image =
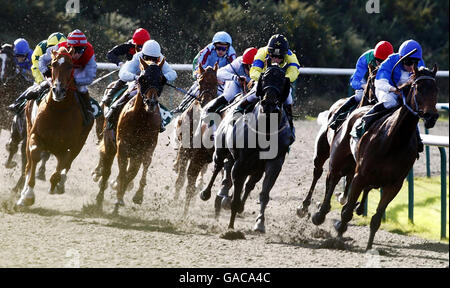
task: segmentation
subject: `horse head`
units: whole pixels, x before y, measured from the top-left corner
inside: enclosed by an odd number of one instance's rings
[[[74,69],[72,56],[73,54],[73,48],[70,48],[69,51],[64,47],[60,47],[58,51],[52,50],[52,59],[51,63],[52,75],[52,99],[57,102],[61,101],[65,98],[67,90],[75,90],[74,83],[73,73],[73,69]]]
[[[425,127],[428,129],[434,127],[435,124],[439,116],[439,114],[436,108],[438,89],[435,78],[438,69],[436,63],[431,70],[425,67],[418,68],[414,65],[414,70],[412,78],[406,85],[410,87],[408,95],[404,100],[404,104],[411,112],[424,120]]]
[[[261,112],[266,114],[275,113],[280,113],[282,104],[283,104],[289,95],[290,89],[290,83],[289,79],[285,77],[285,71],[277,66],[269,66],[265,73],[261,75],[257,85],[256,94],[257,96],[262,97],[260,108]]]
[[[155,112],[158,105],[158,98],[162,92],[166,79],[162,72],[162,68],[164,64],[165,60],[160,61],[160,63],[156,63],[151,61],[147,62],[140,57],[140,63],[142,72],[138,79],[138,86],[144,105],[144,109],[148,112]]]
[[[218,64],[216,63],[213,68],[209,66],[205,69],[199,64],[199,74],[200,74],[198,82],[199,82],[199,92],[200,92],[199,96],[200,104],[202,107],[212,100],[217,97],[217,84],[218,86],[217,76]]]
[[[1,82],[5,82],[10,78],[17,74],[18,72],[16,63],[14,57],[14,53],[13,46],[10,44],[3,44],[0,48],[0,62],[1,60],[0,69],[0,80]]]

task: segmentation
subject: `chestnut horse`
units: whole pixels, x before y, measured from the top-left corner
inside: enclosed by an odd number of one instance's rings
[[[200,117],[203,111],[202,107],[217,96],[217,74],[218,66],[216,62],[214,68],[208,67],[205,69],[199,64],[199,93],[198,100],[193,101],[189,108],[179,116],[176,129],[176,136],[180,144],[178,150],[175,166],[178,175],[175,185],[175,200],[178,199],[179,193],[185,183],[186,175],[186,167],[187,169],[187,177],[188,181],[186,191],[186,200],[184,210],[185,216],[188,211],[190,202],[196,191],[196,180],[202,169],[212,162],[212,156],[214,152],[214,147],[205,147],[202,140],[198,148],[193,146],[194,138],[198,139],[203,138],[203,135],[211,135],[211,128],[201,122]],[[183,137],[189,137],[189,139],[183,139]],[[182,133],[187,130],[189,133]]]
[[[158,64],[151,62],[148,63],[140,59],[141,70],[144,72],[138,77],[138,86],[137,95],[125,105],[119,116],[116,134],[116,143],[105,132],[100,148],[100,154],[99,167],[101,167],[101,180],[99,184],[100,190],[96,198],[97,204],[100,208],[104,198],[104,192],[107,186],[107,182],[111,172],[111,167],[115,156],[117,156],[119,171],[117,178],[117,199],[113,214],[117,214],[120,206],[124,206],[124,202],[123,198],[128,185],[136,176],[142,163],[143,169],[139,187],[133,198],[133,202],[137,204],[141,204],[143,200],[143,191],[146,184],[146,176],[151,163],[154,150],[157,144],[161,121],[158,98],[162,91],[165,81],[161,68],[164,64],[164,60]]]
[[[66,175],[70,168],[73,161],[81,150],[92,127],[92,122],[88,125],[84,125],[81,107],[76,95],[76,88],[73,73],[74,69],[72,57],[74,50],[62,47],[57,51],[52,51],[52,60],[51,64],[52,68],[52,88],[37,108],[35,101],[29,101],[26,106],[27,128],[27,143],[26,150],[27,158],[25,186],[17,203],[18,206],[29,206],[34,204],[35,198],[34,191],[36,166],[40,159],[42,151],[47,151],[56,156],[57,162],[56,170],[53,174],[50,179],[51,186],[49,192],[52,194],[56,192],[60,194],[64,193],[64,184],[66,180]]]
[[[438,89],[435,80],[437,69],[436,64],[432,71],[424,67],[419,68],[415,67],[410,81],[401,86],[403,105],[394,112],[384,116],[374,122],[359,141],[351,136],[350,132],[360,118],[369,110],[366,106],[353,112],[343,125],[342,129],[337,132],[332,144],[332,152],[330,162],[329,185],[334,186],[337,179],[336,175],[341,169],[341,164],[343,157],[354,157],[356,166],[347,202],[342,209],[341,220],[334,224],[340,238],[346,230],[348,223],[352,218],[354,209],[357,208],[357,200],[363,190],[363,199],[357,210],[362,211],[361,207],[371,189],[382,188],[383,192],[375,214],[372,218],[370,226],[370,235],[366,250],[371,250],[375,234],[380,225],[382,216],[388,205],[394,198],[402,187],[405,178],[413,166],[417,156],[418,150],[416,130],[420,118],[424,120],[426,129],[433,128],[439,116],[436,107]],[[314,217],[320,225],[328,210],[321,209]],[[328,207],[331,191],[327,191],[322,207]]]
[[[323,172],[323,165],[330,156],[330,145],[336,132],[328,126],[328,121],[333,115],[345,102],[347,98],[336,101],[327,111],[326,111],[319,114],[318,121],[321,127],[316,137],[314,157],[313,164],[314,162],[313,180],[308,193],[302,204],[297,209],[297,215],[302,218],[308,214],[308,209],[316,184]],[[378,69],[369,65],[369,75],[362,99],[356,108],[375,104],[377,101],[375,94],[375,82],[376,74]],[[341,171],[341,175],[346,177],[346,183],[343,195],[339,195],[338,199],[341,204],[345,204],[346,199],[353,176],[356,164],[352,156],[345,159],[346,165],[341,166],[346,168]],[[327,181],[327,190],[329,189]]]

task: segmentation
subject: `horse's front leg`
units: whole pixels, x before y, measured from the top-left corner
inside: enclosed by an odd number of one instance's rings
[[[153,146],[146,152],[142,163],[143,167],[143,170],[142,175],[140,181],[139,187],[134,196],[132,200],[135,204],[142,204],[144,195],[144,189],[146,185],[146,178],[148,171],[148,169],[152,161],[152,158],[155,147],[155,145],[151,145]]]
[[[256,220],[253,230],[258,232],[265,233],[265,210],[270,199],[269,194],[275,183],[281,171],[285,158],[285,154],[278,156],[275,160],[267,161],[265,167],[265,176],[264,178],[261,192],[259,196],[260,204],[260,212]]]
[[[186,196],[184,210],[183,215],[186,216],[188,212],[190,203],[195,194],[196,190],[196,182],[197,178],[199,175],[202,168],[205,164],[205,161],[194,156],[191,160],[187,171],[187,179],[188,181],[186,189]]]
[[[25,185],[21,193],[21,196],[17,203],[16,202],[17,206],[30,206],[34,204],[35,200],[34,188],[35,186],[35,178],[36,166],[40,159],[41,155],[41,150],[37,142],[36,137],[33,133],[30,137],[30,140],[26,148],[27,160],[27,165],[25,171],[26,176]]]
[[[57,164],[55,172],[54,172],[50,178],[50,183],[51,185],[49,191],[50,194],[64,194],[64,184],[66,180],[66,174],[68,170],[67,166],[68,166],[67,162],[70,161],[71,154],[70,150],[63,153],[65,154],[60,155],[56,155],[57,160]]]
[[[50,157],[50,153],[46,151],[43,151],[41,155],[41,162],[36,178],[37,176],[37,179],[44,181],[46,180],[45,171],[46,173],[46,164]]]
[[[237,159],[234,163],[232,170],[232,177],[233,181],[234,189],[231,201],[231,213],[230,220],[228,228],[230,229],[234,229],[234,224],[236,215],[241,205],[241,198],[240,196],[246,179],[248,174],[246,170],[250,168],[245,166],[242,160]]]

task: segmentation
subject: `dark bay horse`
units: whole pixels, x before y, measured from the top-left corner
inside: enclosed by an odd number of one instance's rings
[[[328,121],[333,115],[345,102],[347,98],[345,99],[340,99],[333,104],[328,111],[321,113],[318,118],[321,127],[316,137],[314,157],[313,164],[314,162],[313,180],[307,195],[300,206],[297,209],[297,216],[302,217],[308,215],[308,210],[315,187],[323,172],[323,166],[330,156],[331,144],[335,135],[336,131],[332,129],[328,126]],[[356,108],[375,104],[377,101],[375,94],[375,84],[374,86],[377,70],[377,69],[369,65],[369,74],[366,87],[362,99]],[[353,157],[348,157],[341,160],[346,162],[342,164],[341,177],[346,177],[346,183],[343,195],[339,195],[338,199],[341,204],[345,204],[346,199],[353,176],[356,164]],[[326,191],[331,188],[327,177]]]
[[[164,60],[157,64],[152,62],[148,63],[140,59],[141,70],[143,71],[138,79],[138,86],[137,95],[128,102],[121,112],[119,117],[116,134],[116,145],[113,140],[104,133],[102,142],[100,146],[100,155],[99,166],[102,167],[101,172],[100,190],[96,198],[98,207],[102,205],[104,197],[104,192],[107,186],[107,181],[111,173],[111,167],[115,156],[117,156],[119,171],[117,178],[117,199],[113,213],[117,214],[120,206],[124,206],[124,202],[123,198],[128,185],[136,176],[142,163],[143,169],[139,187],[133,198],[133,202],[137,204],[141,204],[143,200],[143,191],[146,184],[146,178],[149,166],[151,163],[154,150],[157,144],[161,121],[158,98],[162,91],[165,82],[165,78],[162,73],[162,67],[164,64]]]
[[[199,93],[198,100],[193,101],[189,108],[181,114],[176,122],[176,136],[180,145],[178,149],[175,167],[178,176],[175,185],[175,200],[177,199],[187,177],[186,199],[184,210],[185,215],[188,213],[189,205],[192,198],[195,194],[196,188],[196,181],[202,169],[212,162],[212,156],[214,151],[214,147],[205,147],[204,142],[199,143],[198,147],[194,147],[194,138],[200,139],[205,135],[211,135],[211,127],[201,122],[200,117],[203,112],[203,107],[217,96],[217,74],[218,66],[216,62],[214,68],[209,66],[205,69],[199,64]]]
[[[29,101],[26,106],[27,128],[27,145],[26,150],[27,158],[25,186],[17,203],[18,206],[29,206],[34,204],[35,198],[34,191],[36,166],[40,159],[42,151],[47,151],[56,156],[57,162],[56,170],[50,178],[51,187],[49,192],[52,194],[56,192],[60,194],[64,193],[64,184],[66,180],[66,175],[70,168],[73,161],[81,150],[92,127],[92,122],[88,125],[83,125],[83,118],[80,104],[76,94],[76,88],[73,73],[74,69],[72,57],[74,50],[62,47],[57,51],[52,51],[52,59],[51,63],[52,69],[52,88],[39,106],[38,108],[34,101]]]
[[[214,182],[215,178],[224,165],[224,160],[231,157],[233,165],[231,175],[234,188],[231,203],[231,215],[228,228],[234,229],[235,214],[243,212],[246,199],[259,181],[264,176],[262,190],[260,194],[260,211],[253,230],[265,233],[265,210],[269,200],[269,194],[282,168],[290,143],[290,130],[286,115],[282,106],[289,94],[290,84],[285,78],[285,71],[277,66],[269,66],[258,82],[257,93],[263,99],[254,107],[254,112],[238,118],[232,113],[227,113],[216,132],[214,157],[215,167],[212,178],[209,183],[208,188]],[[211,192],[202,191],[202,199],[206,201]],[[245,183],[245,190],[242,199],[241,194]],[[257,139],[251,137],[252,133],[257,134]],[[253,123],[250,117],[255,117]],[[276,123],[271,122],[274,118]]]
[[[370,234],[367,249],[371,249],[375,234],[380,225],[382,216],[388,205],[401,189],[405,178],[411,169],[416,159],[418,152],[416,129],[420,118],[424,120],[426,129],[433,128],[439,116],[436,107],[438,89],[435,80],[437,69],[436,64],[432,70],[422,67],[418,69],[414,66],[414,72],[410,81],[402,85],[403,105],[391,114],[382,117],[372,124],[366,133],[358,141],[349,134],[357,119],[363,116],[368,108],[364,107],[354,111],[343,125],[344,127],[338,132],[333,141],[332,148],[337,153],[332,153],[330,160],[330,167],[331,173],[338,171],[343,155],[349,155],[355,159],[356,165],[347,202],[342,209],[341,218],[342,219],[334,224],[340,238],[346,230],[348,223],[352,218],[354,209],[362,211],[361,204],[357,208],[357,201],[362,191],[364,191],[362,203],[366,200],[369,190],[382,187],[383,192],[375,214],[372,218],[370,226]],[[336,177],[330,174],[330,181],[335,181]],[[324,202],[329,200],[330,196],[326,195]]]

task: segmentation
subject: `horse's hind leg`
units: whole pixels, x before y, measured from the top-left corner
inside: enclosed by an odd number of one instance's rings
[[[264,170],[262,169],[258,169],[257,168],[256,173],[252,174],[245,184],[244,194],[241,201],[241,207],[238,211],[239,214],[243,213],[245,205],[245,203],[250,193],[255,187],[255,185],[259,182],[262,177],[264,173]]]
[[[105,118],[103,114],[102,114],[96,119],[95,123],[95,127],[97,139],[97,143],[98,145],[101,141],[103,137],[104,125]],[[103,109],[104,109],[103,105],[102,108]]]
[[[331,207],[330,203],[333,192],[335,188],[341,177],[339,176],[337,172],[332,169],[333,170],[329,171],[327,176],[326,183],[326,189],[324,199],[320,207],[319,211],[314,214],[312,218],[312,222],[316,225],[321,225],[325,220],[326,215],[330,211]]]
[[[306,198],[304,199],[302,203],[297,209],[297,215],[302,218],[308,214],[308,208],[311,202],[312,195],[316,185],[323,172],[323,166],[326,161],[329,157],[330,153],[330,148],[327,137],[327,129],[321,133],[316,142],[316,150],[315,152],[314,163],[313,180]]]
[[[21,169],[21,175],[18,181],[14,187],[13,187],[12,191],[15,193],[19,192],[23,188],[25,181],[25,171],[27,163],[26,148],[26,138],[22,141],[21,148],[21,160],[22,164]]]
[[[265,171],[265,176],[263,182],[262,190],[259,196],[260,204],[260,212],[257,218],[255,225],[253,229],[254,231],[258,231],[265,234],[265,210],[270,199],[269,194],[275,183],[281,170],[282,166],[284,162],[285,155],[277,158],[273,160],[266,164]]]
[[[101,168],[101,179],[99,183],[99,191],[96,197],[96,202],[99,207],[102,205],[104,198],[104,191],[106,190],[108,182],[111,172],[111,167],[114,160],[115,155],[114,151],[106,149],[108,147],[105,147],[105,150],[101,150],[100,152],[99,165]]]
[[[183,215],[186,216],[188,212],[190,203],[195,194],[196,190],[196,181],[199,174],[202,168],[202,167],[207,163],[201,160],[196,160],[195,158],[190,161],[187,173],[187,177],[188,181],[186,191],[186,195],[184,211]]]
[[[181,190],[184,185],[186,177],[186,171],[188,159],[186,154],[187,150],[181,147],[179,148],[177,155],[177,165],[176,165],[178,169],[177,173],[178,175],[175,184],[175,190],[174,201],[177,201],[179,197],[179,194]]]
[[[232,169],[232,177],[233,181],[234,189],[231,202],[231,214],[229,223],[228,228],[230,229],[234,229],[234,224],[236,215],[241,205],[241,194],[247,175],[245,172],[245,168],[242,161],[238,159],[236,160]]]
[[[125,193],[125,190],[127,186],[127,171],[129,160],[128,162],[128,158],[126,155],[126,150],[121,153],[120,149],[124,149],[120,147],[118,147],[117,157],[119,170],[119,174],[118,174],[116,182],[117,182],[117,190],[116,195],[117,199],[115,205],[115,207],[113,213],[114,215],[118,214],[119,207],[125,205],[123,198]]]
[[[349,191],[350,191],[351,185],[354,175],[354,173],[352,172],[348,174],[347,173],[345,180],[345,185],[343,193],[339,193],[337,196],[337,200],[341,205],[345,205],[345,204],[347,200]]]
[[[217,176],[224,166],[224,158],[221,149],[217,149],[214,154],[214,169],[213,174],[211,178],[208,183],[207,187],[200,193],[200,197],[203,201],[207,201],[210,198],[211,194],[211,190]]]
[[[50,157],[50,153],[46,151],[43,151],[41,155],[41,162],[36,178],[37,176],[37,179],[44,181],[46,180],[45,171],[46,173],[46,164]]]
[[[8,157],[5,163],[5,167],[9,169],[13,168],[18,164],[12,160],[15,154],[17,153],[19,144],[27,136],[21,135],[18,125],[16,122],[20,120],[16,118],[19,116],[15,116],[10,129],[10,138],[6,145],[6,150],[9,152]],[[22,155],[23,158],[26,155]]]

